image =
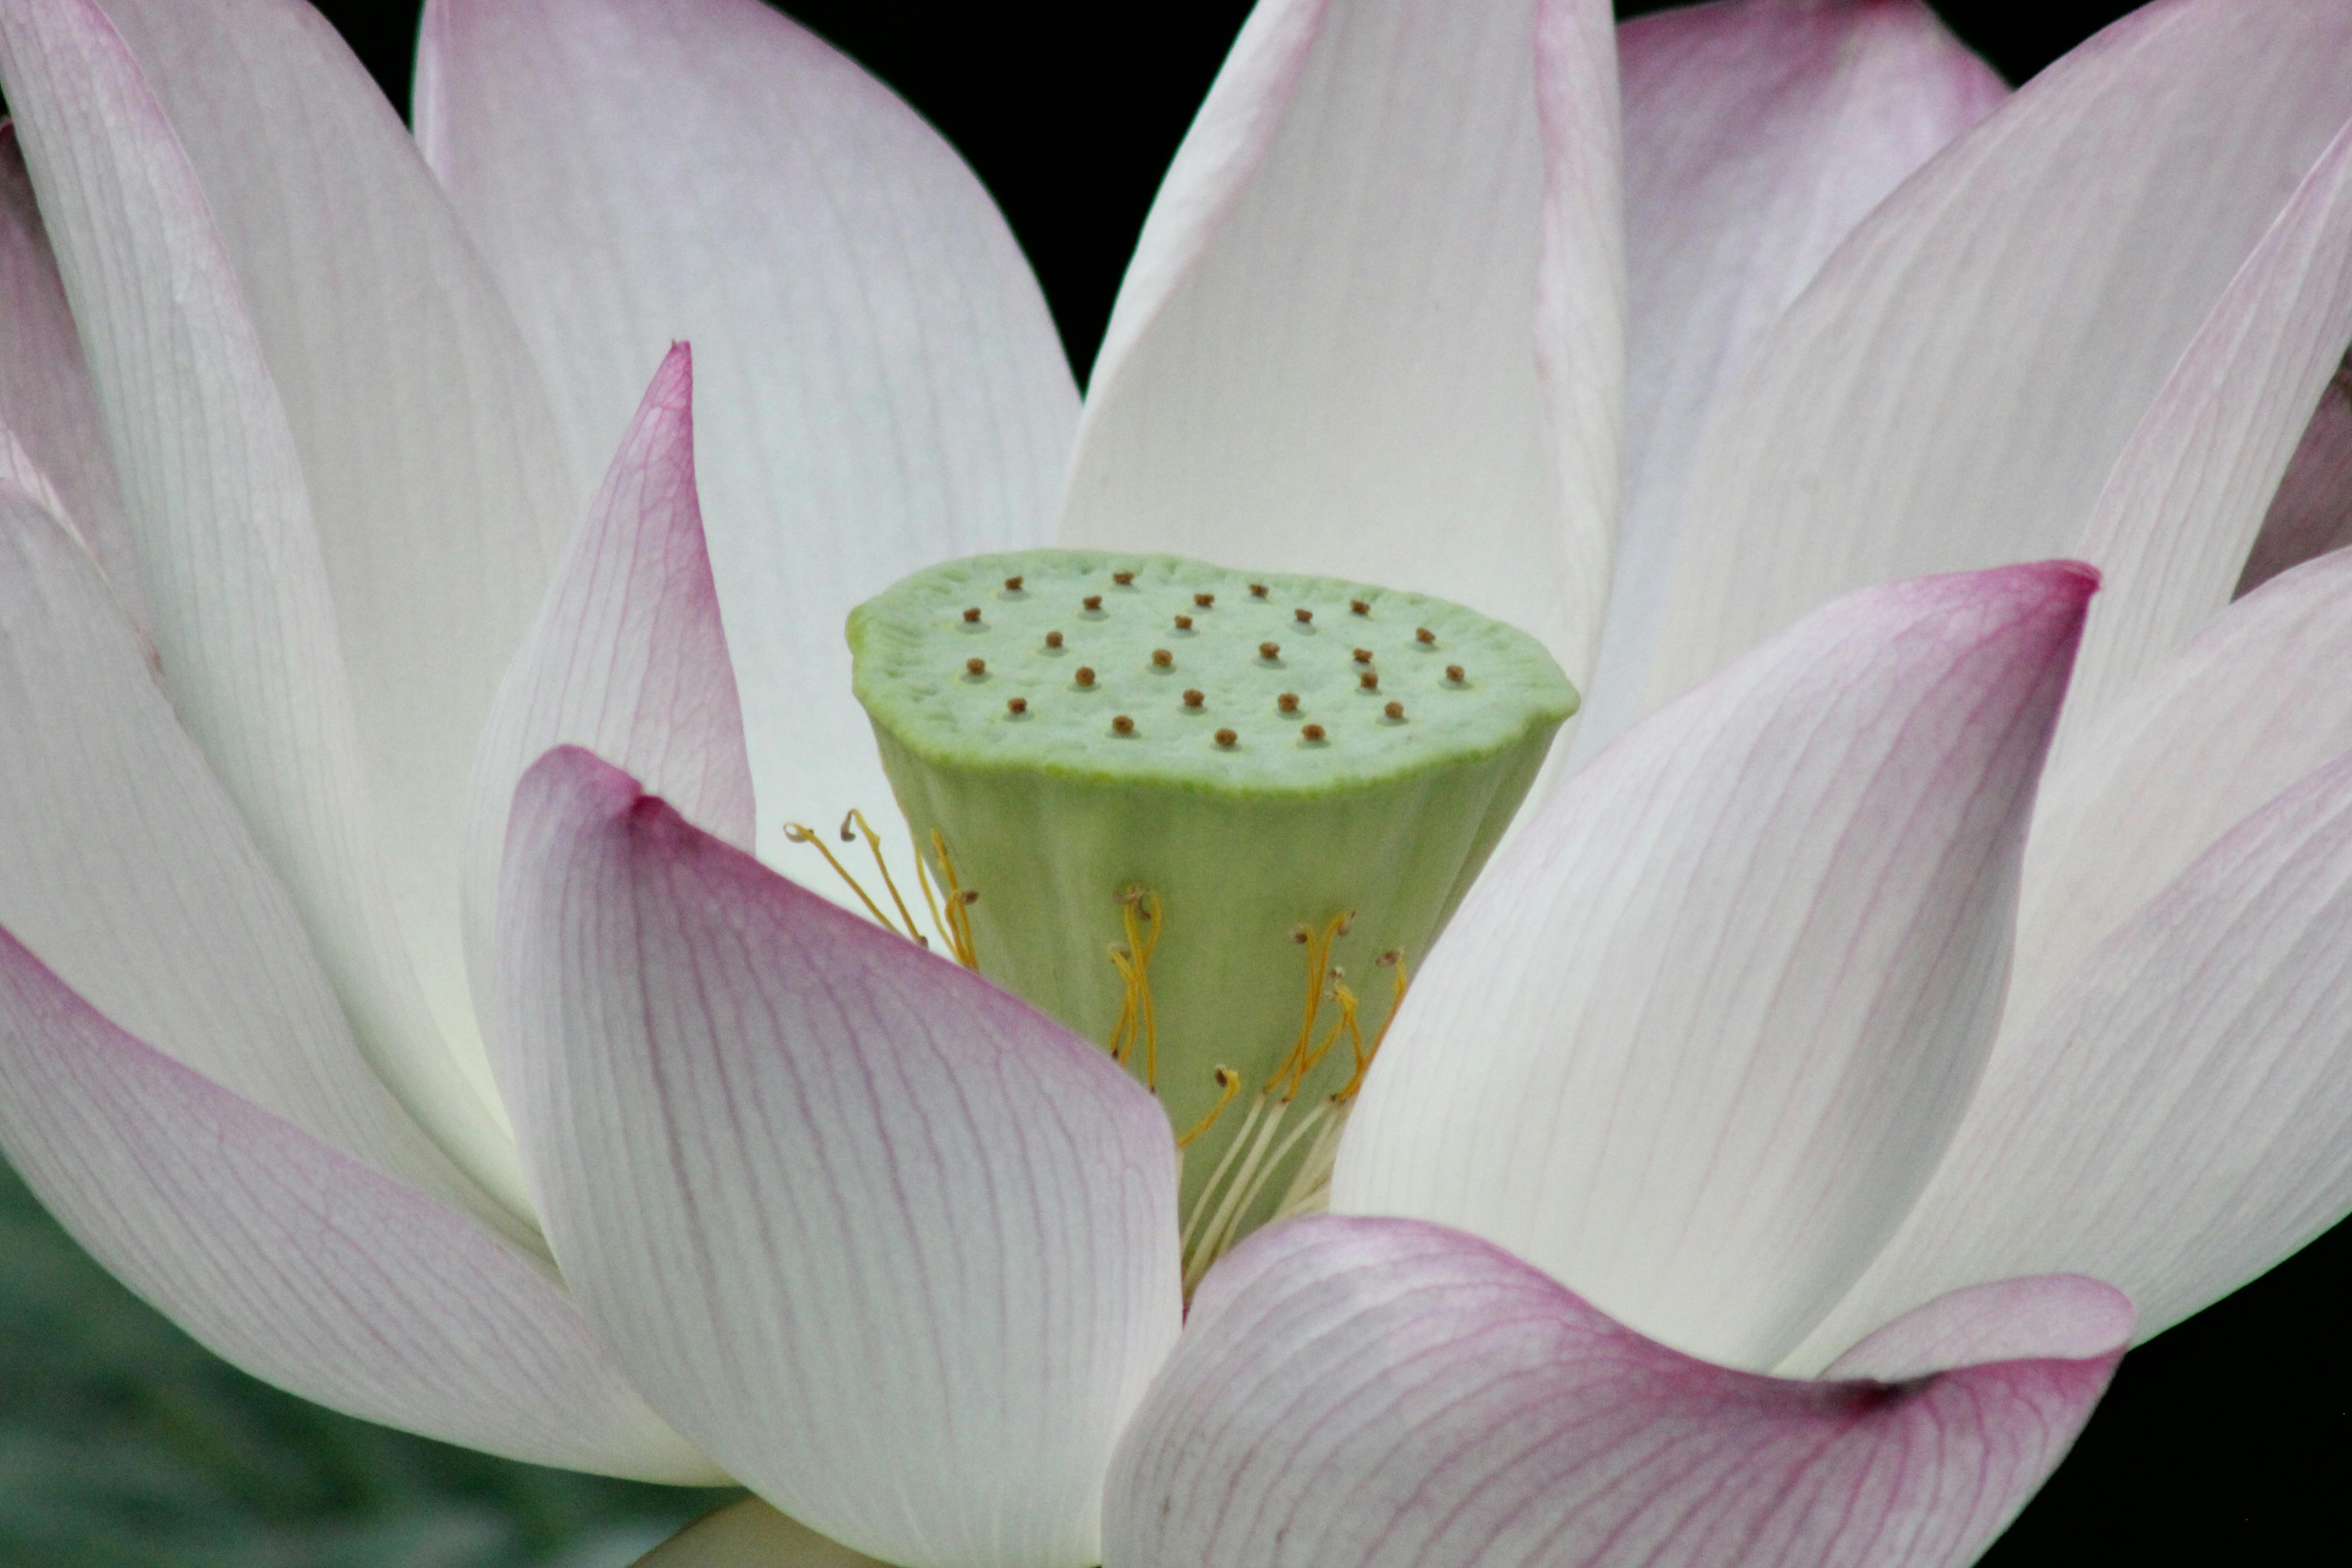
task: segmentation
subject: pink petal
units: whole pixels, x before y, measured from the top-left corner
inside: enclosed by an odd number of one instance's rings
[[[467,918],[470,968],[486,1018],[494,1018],[495,910],[506,826],[517,783],[528,765],[553,746],[576,743],[613,758],[707,830],[740,848],[751,849],[755,831],[752,786],[736,687],[703,535],[695,475],[692,354],[681,342],[662,362],[580,532],[567,550],[549,595],[507,677],[477,763],[469,834]]]
[[[2048,772],[2030,836],[2019,913],[2020,943],[2005,1015],[2007,1033],[2021,1031],[2107,936],[2247,816],[2352,745],[2352,555],[2323,558],[2273,581],[2221,613],[2188,647],[2147,674]]]
[[[1100,1052],[989,984],[812,895],[706,835],[590,753],[565,748],[525,774],[509,832],[500,918],[502,1072],[555,1250],[589,1320],[656,1409],[761,1495],[833,1538],[892,1561],[1071,1568],[1097,1562],[1101,1478],[1111,1443],[1175,1335],[1179,1315],[1172,1137],[1157,1102]]]
[[[706,1482],[723,1478],[637,1399],[541,1265],[432,1199],[369,1168],[116,1029],[5,933],[0,933],[0,1144],[38,1196],[100,1262],[216,1352],[268,1381],[338,1410],[528,1461],[667,1481]]]
[[[1643,1332],[1715,1360],[1768,1368],[1834,1302],[1899,1221],[1960,1115],[1994,1035],[2032,793],[2095,574],[2069,563],[1886,584],[1830,605],[1633,731],[1547,800],[1471,894],[1418,976],[1347,1130],[1333,1184],[1334,1210],[1435,1219],[1507,1246]]]
[[[2091,615],[2054,758],[2059,765],[2096,717],[2114,706],[2149,668],[2185,643],[2229,602],[2317,400],[2335,374],[2352,332],[2352,122],[2348,121],[2231,283],[2133,435],[2105,484],[2083,540],[2084,553],[2100,563],[2108,588]]]
[[[2271,504],[2235,590],[2241,596],[2298,564],[2352,543],[2352,387],[2341,364],[2321,395]]]
[[[482,1182],[520,1208],[523,1203],[515,1148],[493,1109],[486,1060],[460,1058],[436,1026],[375,849],[366,779],[386,779],[353,716],[345,656],[299,453],[206,193],[129,49],[91,0],[30,0],[0,7],[0,68],[104,414],[173,705],[292,896],[373,1064],[411,1111]]]
[[[1540,636],[1579,682],[1589,671],[1601,616],[1617,500],[1622,400],[1623,262],[1619,209],[1617,94],[1609,10],[1597,0],[1276,0],[1254,12],[1178,153],[1138,243],[1093,375],[1062,522],[1064,543],[1161,550],[1283,569],[1348,574],[1461,600]]]
[[[424,24],[415,96],[416,134],[547,368],[572,474],[583,494],[603,475],[652,367],[674,339],[695,342],[702,398],[697,452],[710,554],[727,615],[769,850],[783,820],[835,821],[855,805],[882,823],[895,811],[863,713],[851,698],[843,623],[850,608],[920,563],[1045,542],[1077,416],[1075,388],[1040,291],[993,203],[952,150],[897,97],[845,58],[757,0],[431,0]]]
[[[0,124],[0,419],[43,484],[52,487],[58,511],[87,543],[126,611],[144,634],[150,625],[130,531],[89,373],[13,124]]]
[[[1691,531],[1647,690],[1654,706],[1832,595],[1891,577],[2075,552],[2103,486],[2138,424],[2242,264],[2352,110],[2352,12],[2327,5],[2246,6],[2236,0],[2185,0],[2135,11],[2043,72],[1864,222],[1777,326],[1717,422],[1691,490]]]
[[[1641,1337],[1503,1251],[1442,1226],[1322,1216],[1263,1231],[1213,1273],[1195,1300],[1182,1342],[1118,1448],[1107,1507],[1105,1568],[1278,1563],[1298,1568],[1716,1567],[1956,1568],[1974,1559],[2063,1458],[2121,1356],[2120,1336],[2081,1356],[2078,1343],[1895,1383],[1790,1383],[1706,1364]]]
[[[58,523],[20,497],[0,496],[0,924],[100,1011],[161,1051],[362,1162],[537,1247],[538,1237],[457,1171],[371,1071],[288,894],[152,678],[142,645],[93,562]]]
[[[2026,1271],[2089,1273],[2126,1291],[2139,1313],[2143,1338],[2160,1331],[2266,1270],[2352,1212],[2352,752],[2325,765],[2231,832],[2112,936],[2014,1038],[2004,1040],[1942,1163],[1895,1239],[1790,1364],[1815,1364],[1860,1328],[1956,1287]]]
[[[1711,412],[1730,392],[1769,329],[1854,225],[1931,155],[1992,110],[2008,94],[1999,78],[1917,1],[1718,0],[1643,16],[1618,29],[1623,86],[1628,262],[1626,490],[1601,660],[1574,735],[1577,753],[1590,756],[1640,715],[1643,679],[1674,572],[1687,480]]]
[[[569,481],[538,370],[499,291],[394,109],[330,24],[305,0],[101,0],[184,152],[236,279],[293,441],[326,574],[362,751],[370,825],[381,846],[383,872],[428,1003],[484,1088],[488,1079],[469,1000],[458,915],[469,770],[499,684],[590,489]],[[161,287],[157,274],[139,272],[137,287]]]

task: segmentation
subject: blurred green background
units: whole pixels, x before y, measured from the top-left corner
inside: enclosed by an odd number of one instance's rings
[[[3,1162],[0,1165],[0,1564],[7,1568],[620,1568],[692,1518],[737,1494],[612,1481],[500,1460],[345,1417],[265,1385],[220,1362],[113,1280],[60,1230]]]

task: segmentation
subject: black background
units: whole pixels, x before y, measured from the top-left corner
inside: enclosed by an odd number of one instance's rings
[[[2345,1348],[2347,1288],[2352,1288],[2352,1226],[2346,1226],[2232,1298],[2132,1354],[2071,1459],[1985,1562],[2000,1568],[2093,1563],[2320,1563],[2352,1560],[2342,1536],[2352,1442],[2352,1355]],[[788,8],[894,86],[959,146],[999,201],[1040,277],[1078,374],[1087,372],[1129,248],[1161,173],[1248,7],[1235,0],[1151,6],[1087,5],[976,5],[962,0],[795,0]],[[2015,84],[2130,6],[1955,2],[1937,7],[1949,24]],[[417,10],[414,5],[323,4],[397,103],[405,104]]]

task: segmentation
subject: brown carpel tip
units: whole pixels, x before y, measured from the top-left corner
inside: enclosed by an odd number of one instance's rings
[[[1265,584],[1253,583],[1248,585],[1249,591],[1253,597],[1262,599],[1267,597],[1269,590]]]
[[[1270,641],[1260,643],[1258,649],[1259,658],[1271,662],[1278,658],[1280,651],[1279,644]]]
[[[1464,667],[1457,665],[1449,665],[1446,668],[1446,679],[1449,683],[1461,684],[1465,679]]]
[[[1028,706],[1024,698],[1015,697],[1009,700],[1007,703],[1008,711],[1015,717],[1025,713]]]
[[[1418,641],[1424,645],[1433,645],[1436,640],[1435,634],[1432,629],[1425,627],[1417,627],[1415,635]]]
[[[1301,624],[1312,623],[1313,612],[1309,609],[1301,606],[1294,611],[1296,620]]]
[[[1352,613],[1360,616],[1368,616],[1371,606],[1368,601],[1355,599],[1350,601],[1350,609]]]
[[[1371,650],[1363,648],[1355,648],[1352,655],[1354,661],[1360,664],[1371,664],[1374,656]]]
[[[1182,700],[1186,708],[1197,710],[1203,706],[1205,700],[1204,693],[1198,689],[1187,689],[1183,694]]]
[[[1152,666],[1161,668],[1172,667],[1173,658],[1172,653],[1166,649],[1155,649],[1150,656]]]
[[[1102,604],[1102,596],[1098,595],[1086,595],[1082,601],[1082,607],[1086,610],[1091,612],[1099,611]]]
[[[1118,735],[1126,736],[1133,733],[1135,727],[1134,721],[1131,717],[1125,715],[1118,715],[1112,719],[1112,731]]]
[[[1130,586],[1136,574],[1132,570],[1122,570],[1112,573],[1112,579],[1115,584],[1121,586]]]
[[[1193,596],[1193,602],[1197,607],[1205,608],[1213,606],[1215,595],[1212,593],[1195,593]]]
[[[1188,631],[1193,628],[1193,618],[1190,616],[1179,614],[1173,617],[1173,624],[1176,630],[1182,631]]]
[[[1404,706],[1401,701],[1391,700],[1385,705],[1384,711],[1386,718],[1392,721],[1402,721],[1404,717]]]
[[[1376,671],[1365,670],[1360,676],[1360,684],[1362,689],[1369,690],[1378,689],[1379,677]]]
[[[1299,704],[1299,697],[1294,693],[1282,693],[1277,698],[1278,710],[1285,713],[1292,713],[1297,710]]]
[[[1024,579],[1022,575],[1014,575],[1005,578],[1003,585],[1006,591],[1017,593],[1022,591]]]
[[[1076,683],[1082,688],[1092,688],[1096,682],[1096,672],[1089,667],[1080,667],[1075,673]]]
[[[963,621],[968,625],[980,623],[982,616],[982,610],[977,607],[968,607],[962,613]]]
[[[984,659],[980,658],[967,658],[965,667],[967,674],[972,677],[981,677],[986,674],[986,664]]]
[[[1239,735],[1231,728],[1223,728],[1214,732],[1214,742],[1221,747],[1230,749],[1237,744]]]
[[[1046,633],[1044,639],[1045,647],[1052,649],[1058,649],[1064,646],[1064,634],[1058,630],[1051,630]]]
[[[1308,723],[1303,727],[1301,733],[1304,739],[1309,742],[1322,742],[1326,738],[1326,731],[1319,723]]]

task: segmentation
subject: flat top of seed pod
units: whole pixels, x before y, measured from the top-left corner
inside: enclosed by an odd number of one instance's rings
[[[1174,784],[1197,789],[1308,794],[1379,783],[1426,769],[1473,761],[1549,732],[1578,709],[1579,696],[1549,652],[1528,634],[1438,598],[1329,578],[1235,572],[1172,556],[1042,549],[950,561],[917,573],[855,609],[848,621],[855,693],[877,725],[934,764]]]

